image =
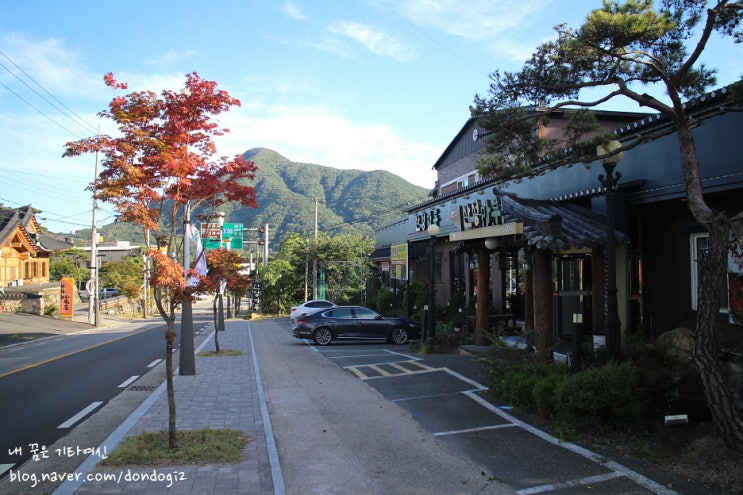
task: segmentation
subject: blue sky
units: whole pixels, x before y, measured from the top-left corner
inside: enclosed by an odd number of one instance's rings
[[[291,160],[345,169],[387,170],[415,184],[431,189],[436,179],[431,167],[465,122],[475,94],[487,91],[488,75],[496,69],[517,71],[539,43],[554,38],[553,26],[561,21],[577,27],[590,10],[600,7],[601,0],[354,0],[332,1],[311,0],[117,1],[0,0],[0,171],[0,203],[13,207],[30,204],[42,210],[42,225],[57,233],[73,231],[91,226],[92,199],[84,189],[94,176],[94,156],[61,159],[65,142],[93,135],[99,125],[103,133],[113,133],[110,123],[96,117],[114,95],[102,82],[103,74],[112,72],[132,90],[175,90],[182,87],[186,74],[195,71],[241,100],[243,106],[219,117],[221,123],[232,131],[218,142],[219,154],[231,156],[255,147],[271,148]],[[743,49],[728,42],[714,43],[704,61],[719,69],[719,85],[728,84],[742,76]],[[98,223],[104,225],[113,221],[113,210],[103,204]]]

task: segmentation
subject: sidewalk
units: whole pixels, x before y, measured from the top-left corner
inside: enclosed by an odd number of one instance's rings
[[[150,468],[98,468],[94,466],[99,459],[92,455],[75,471],[81,474],[79,482],[65,482],[53,493],[57,495],[126,493],[149,494],[171,493],[180,494],[200,494],[209,493],[230,494],[247,493],[263,495],[283,494],[283,485],[274,482],[272,470],[278,469],[278,458],[273,450],[273,440],[262,390],[258,388],[257,369],[247,321],[231,320],[226,322],[226,331],[220,334],[220,346],[224,349],[242,350],[243,355],[231,357],[196,357],[196,376],[181,376],[176,374],[174,383],[177,408],[177,423],[180,430],[210,428],[221,429],[230,428],[247,432],[251,438],[241,464]],[[143,432],[155,432],[167,429],[168,419],[167,395],[164,382],[103,444],[110,453],[125,437]],[[214,345],[210,334],[197,349],[197,353],[205,347]],[[110,481],[97,481],[105,476],[115,478]],[[87,478],[94,480],[82,482]]]

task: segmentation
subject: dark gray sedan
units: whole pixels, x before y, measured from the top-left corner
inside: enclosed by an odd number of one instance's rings
[[[385,317],[368,308],[357,306],[339,306],[300,316],[294,323],[293,332],[294,338],[310,338],[318,345],[329,345],[333,340],[340,339],[367,340],[383,340],[397,344],[405,344],[410,338],[416,338],[419,332],[419,326],[415,323],[405,319],[389,317]]]

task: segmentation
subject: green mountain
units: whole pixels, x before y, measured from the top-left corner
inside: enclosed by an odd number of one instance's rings
[[[427,199],[428,190],[410,183],[391,173],[384,171],[341,170],[314,164],[292,162],[273,150],[262,148],[254,148],[243,154],[245,158],[255,163],[258,168],[255,179],[251,185],[255,186],[258,208],[243,207],[238,204],[226,204],[220,209],[225,212],[227,222],[242,223],[245,228],[257,228],[268,224],[271,250],[276,249],[287,233],[294,232],[310,238],[314,233],[315,198],[318,198],[318,231],[325,234],[356,233],[372,236],[375,228],[391,223],[402,217],[405,206],[417,204]],[[143,243],[142,230],[135,226],[115,223],[100,228],[105,240],[128,240],[134,243]],[[90,229],[75,232],[75,238],[83,242],[89,240]],[[194,209],[193,214],[194,222],[205,212]],[[245,233],[245,239],[257,239],[257,233]]]

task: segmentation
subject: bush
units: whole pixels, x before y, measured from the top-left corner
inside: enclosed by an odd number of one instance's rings
[[[518,367],[506,370],[498,383],[496,388],[503,398],[511,404],[517,406],[532,410],[536,410],[536,405],[534,391],[538,384],[554,374],[563,374],[562,369],[557,368],[550,363],[536,362],[527,362]]]
[[[544,377],[535,383],[532,393],[532,400],[536,411],[546,419],[551,419],[554,415],[556,407],[556,391],[562,386],[564,382],[570,379],[570,375],[565,372],[561,372],[556,368],[554,372]],[[564,370],[567,368],[560,368]]]
[[[588,369],[570,376],[570,378],[559,383],[559,387],[555,391],[555,419],[562,426],[573,429],[600,431],[625,427],[637,418],[642,410],[640,395],[637,388],[637,378],[634,366],[628,363],[617,365],[610,365],[598,368]]]
[[[55,317],[59,315],[59,309],[56,304],[50,303],[45,305],[43,314],[46,316]]]

